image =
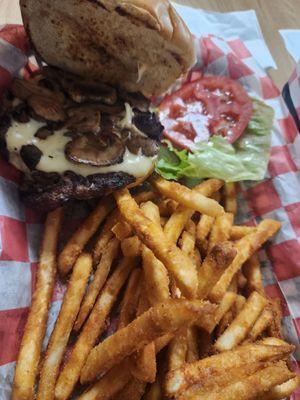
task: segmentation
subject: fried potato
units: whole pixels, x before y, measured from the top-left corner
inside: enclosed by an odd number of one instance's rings
[[[113,261],[117,257],[119,249],[119,242],[116,238],[112,238],[108,243],[106,247],[106,250],[103,254],[100,262],[94,274],[94,277],[87,290],[76,321],[74,326],[74,330],[79,331],[84,323],[89,314],[93,307],[98,296],[106,281],[110,271]]]
[[[125,257],[132,258],[136,258],[141,256],[142,250],[142,244],[140,240],[137,236],[133,236],[123,240],[121,243],[121,249],[124,256]]]
[[[231,213],[236,216],[237,211],[237,207],[236,188],[236,184],[233,182],[226,182],[224,186],[224,193],[225,197],[224,202],[224,207],[226,211],[226,212]]]
[[[215,375],[220,374],[231,368],[240,368],[247,364],[260,361],[279,360],[287,356],[293,352],[295,346],[289,345],[275,346],[258,343],[239,346],[233,350],[214,355],[204,359],[188,364],[183,365],[182,367],[167,373],[165,385],[166,394],[171,397],[176,396],[184,391],[188,387],[199,382],[204,382],[211,377],[212,372]]]
[[[221,336],[217,340],[214,346],[215,349],[220,352],[227,350],[230,350],[235,347],[245,339],[248,333],[266,306],[267,304],[267,300],[257,292],[253,292],[246,302],[243,308],[233,321]]]
[[[273,316],[271,323],[268,328],[268,332],[270,336],[275,337],[281,339],[284,337],[281,323],[282,317],[282,311],[281,302],[279,298],[272,298],[274,299],[269,299]]]
[[[214,200],[204,196],[197,191],[197,189],[191,189],[176,182],[172,181],[168,181],[158,177],[152,181],[152,182],[155,187],[162,195],[172,199],[176,201],[181,205],[185,207],[213,217],[221,216],[224,212],[223,207],[217,202]]]
[[[235,293],[231,292],[227,292],[224,296],[215,312],[214,319],[212,319],[208,329],[208,333],[212,333],[215,328],[220,322],[221,320],[235,303],[237,296]]]
[[[259,224],[257,228],[257,232],[248,235],[241,239],[235,246],[237,250],[237,254],[230,266],[226,270],[221,277],[211,292],[209,298],[211,301],[216,302],[223,297],[232,280],[234,276],[241,268],[244,262],[248,260],[262,245],[265,242],[277,232],[280,227],[280,223],[278,221],[270,220],[264,220]]]
[[[215,245],[221,243],[228,241],[230,237],[230,233],[231,227],[233,223],[233,214],[229,213],[225,213],[225,214],[216,218],[211,230],[211,232],[209,238],[208,248],[208,252],[210,252]]]
[[[256,227],[246,226],[239,226],[235,225],[231,227],[230,238],[233,241],[241,239],[245,236],[249,234],[257,232],[256,231]]]
[[[125,386],[114,398],[114,400],[140,400],[145,392],[147,383],[139,380],[135,378],[132,378]]]
[[[174,213],[178,206],[178,203],[173,200],[169,199],[165,199],[159,198],[156,202],[157,207],[158,205],[160,215],[167,218],[168,217]]]
[[[157,205],[150,201],[143,203],[140,208],[143,212],[147,218],[148,218],[154,222],[158,225],[160,225],[160,214],[159,209]]]
[[[84,326],[82,331],[77,339],[69,357],[58,379],[55,390],[55,398],[58,400],[65,400],[70,396],[79,378],[80,372],[91,350],[96,343],[98,338],[105,329],[106,319],[114,304],[120,291],[131,271],[135,266],[134,260],[129,259],[122,259],[116,269],[105,285],[97,300],[91,313]]]
[[[187,350],[186,361],[189,363],[196,361],[199,359],[199,353],[200,355],[198,340],[198,330],[196,326],[192,326],[187,329],[186,341],[187,339]]]
[[[118,324],[118,330],[128,325],[135,317],[139,299],[141,286],[140,284],[141,276],[141,269],[134,269],[131,273],[125,292],[124,296],[121,303]]]
[[[114,194],[117,201],[118,207],[125,220],[132,225],[137,234],[146,246],[150,248],[154,254],[166,267],[175,279],[178,286],[187,297],[192,297],[195,295],[197,288],[197,274],[192,261],[179,249],[167,239],[160,226],[149,219],[144,214],[138,207],[134,200],[130,195],[127,189],[125,189]],[[183,264],[186,268],[182,268]]]
[[[163,393],[161,383],[159,380],[156,380],[150,387],[148,391],[145,395],[145,400],[161,400],[163,397]]]
[[[268,308],[266,308],[262,313],[259,318],[258,318],[248,334],[246,341],[250,341],[254,342],[267,328],[271,323],[273,316],[272,311]]]
[[[290,397],[297,388],[299,387],[300,383],[300,377],[298,376],[297,376],[281,384],[276,386],[268,391],[268,392],[257,398],[255,399],[258,400],[282,400]]]
[[[202,299],[206,298],[220,278],[225,270],[230,265],[237,253],[233,246],[229,241],[224,243],[215,245],[211,251],[204,260],[201,266],[198,271],[198,298]]]
[[[208,303],[199,301],[169,300],[168,302],[159,305],[150,309],[135,320],[126,327],[118,331],[113,335],[109,337],[93,349],[89,355],[86,364],[82,370],[80,379],[82,383],[90,382],[99,374],[103,373],[110,369],[114,364],[118,363],[127,356],[138,350],[142,347],[161,336],[168,333],[173,333],[183,326],[191,324],[200,318],[204,314],[208,315],[213,312],[214,307]]]
[[[238,290],[241,291],[244,289],[247,284],[247,279],[243,273],[242,270],[239,270],[237,273],[237,282]]]
[[[215,219],[215,218],[206,215],[202,215],[197,225],[196,236],[197,241],[201,244],[202,243],[206,240],[210,233],[214,223]]]
[[[125,239],[133,235],[132,229],[130,225],[123,221],[119,221],[111,229],[114,234],[119,241],[123,241]]]
[[[236,298],[236,300],[233,307],[233,316],[235,317],[240,313],[244,306],[246,302],[246,298],[245,297],[241,295],[237,295]]]
[[[17,360],[12,392],[12,400],[33,399],[36,376],[37,376],[42,344],[46,330],[49,308],[55,282],[56,268],[56,254],[59,231],[63,216],[63,210],[61,208],[49,213],[46,219],[43,237],[40,252],[40,259],[39,266],[37,271],[36,286],[33,296],[30,310],[25,327]]]
[[[156,198],[156,194],[152,191],[151,190],[147,191],[144,191],[137,194],[133,196],[135,200],[138,204],[144,203],[145,202],[154,200]]]
[[[185,230],[182,234],[180,241],[179,246],[183,252],[187,255],[191,257],[193,254],[195,246],[195,236],[193,236],[190,232],[186,231]]]
[[[70,335],[73,325],[79,310],[80,306],[92,268],[92,257],[86,253],[82,253],[75,263],[72,273],[55,326],[50,338],[40,375],[37,398],[39,400],[53,400],[54,398],[55,385],[61,363]]]
[[[96,232],[101,223],[112,210],[116,206],[112,198],[108,197],[103,200],[101,200],[97,206],[85,220],[71,237],[60,254],[58,258],[58,270],[62,276],[66,276],[73,266],[76,260],[89,240]]]
[[[157,369],[156,360],[155,343],[151,342],[143,348],[135,353],[131,358],[131,367],[130,365],[132,375],[138,380],[140,381],[152,383],[155,381]]]
[[[253,256],[249,258],[243,266],[243,272],[247,280],[247,292],[249,296],[253,291],[256,291],[263,295],[264,295],[265,291],[263,285],[262,275],[259,260],[256,254],[253,255]]]
[[[183,330],[180,332],[173,338],[168,347],[167,358],[167,369],[168,371],[176,369],[180,367],[184,364],[186,360],[187,350],[187,337],[186,330]]]

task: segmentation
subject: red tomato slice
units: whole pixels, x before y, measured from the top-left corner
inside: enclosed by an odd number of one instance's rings
[[[253,108],[252,102],[244,88],[237,82],[227,77],[215,76],[204,76],[198,80],[190,83],[185,84],[182,88],[165,98],[160,105],[160,118],[162,123],[165,127],[164,135],[179,147],[193,150],[198,142],[208,140],[211,135],[221,135],[227,138],[229,143],[233,143],[239,138],[246,128],[250,120]]]

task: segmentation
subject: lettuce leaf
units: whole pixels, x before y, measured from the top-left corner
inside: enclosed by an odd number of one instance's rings
[[[220,136],[214,136],[207,142],[200,143],[192,154],[186,150],[178,150],[166,139],[161,147],[156,167],[156,171],[166,179],[172,179],[176,180],[184,178],[194,179],[213,178],[217,178],[227,181],[260,180],[264,178],[268,163],[270,152],[271,133],[273,124],[274,114],[273,109],[261,101],[253,98],[253,113],[247,128],[243,134],[233,145],[228,143],[224,137]]]

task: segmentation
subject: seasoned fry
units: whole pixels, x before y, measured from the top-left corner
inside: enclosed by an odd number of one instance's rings
[[[142,204],[140,208],[142,210],[146,217],[150,219],[158,225],[160,225],[160,214],[159,209],[157,205],[150,201],[147,202]]]
[[[84,247],[89,240],[95,233],[102,222],[115,206],[115,205],[111,197],[105,199],[100,201],[98,205],[86,219],[71,237],[68,242],[64,248],[61,252],[58,258],[58,267],[59,271],[62,276],[66,276],[70,272],[76,260],[82,251]]]
[[[135,263],[130,259],[123,259],[107,282],[97,300],[92,311],[83,328],[73,348],[69,358],[64,367],[58,379],[55,390],[55,398],[58,400],[64,400],[68,398],[72,392],[75,385],[78,380],[80,373],[90,351],[105,328],[106,319],[116,300],[119,292],[124,284],[131,271],[135,267]]]
[[[121,305],[118,324],[118,330],[128,325],[135,318],[138,302],[140,296],[140,292],[141,286],[140,287],[141,275],[141,269],[134,269],[131,273]]]
[[[156,361],[155,343],[151,342],[139,351],[136,352],[131,358],[132,361],[131,366],[131,372],[134,377],[139,380],[145,382],[153,383],[155,380],[157,370]]]
[[[197,288],[197,274],[192,261],[179,249],[174,244],[169,241],[159,225],[156,224],[146,217],[142,211],[138,207],[134,200],[130,195],[127,188],[116,193],[115,194],[119,210],[127,222],[131,224],[142,241],[152,250],[154,254],[165,266],[176,280],[177,285],[187,297],[192,297],[195,295]],[[181,267],[184,265],[184,269]]]
[[[161,400],[163,397],[163,393],[161,385],[161,382],[157,379],[150,387],[148,391],[145,396],[145,400]]]
[[[140,400],[142,397],[145,391],[147,383],[139,380],[135,378],[132,378],[126,385],[114,398],[114,400]]]
[[[246,302],[246,298],[245,297],[241,295],[237,295],[236,298],[236,300],[233,309],[233,316],[235,317],[240,313],[244,306]]]
[[[198,340],[198,330],[196,326],[192,326],[187,329],[187,350],[186,361],[189,363],[196,361],[199,359],[199,353],[200,355]]]
[[[143,267],[146,284],[146,288],[148,300],[152,306],[153,306],[165,301],[170,298],[169,283],[169,279],[167,271],[165,267],[154,255],[146,246],[143,246],[142,254],[143,262]]]
[[[266,393],[265,393],[260,397],[255,400],[280,400],[285,399],[290,397],[295,390],[299,387],[300,383],[300,377],[298,376],[297,376],[281,384],[276,386]]]
[[[243,272],[247,280],[247,292],[249,296],[253,291],[256,291],[263,295],[264,295],[265,291],[264,290],[261,269],[260,264],[258,258],[256,254],[252,255],[243,266]]]
[[[86,253],[82,253],[75,263],[74,267],[63,301],[55,326],[50,338],[40,376],[37,398],[39,400],[54,400],[54,395],[55,385],[63,355],[66,348],[73,325],[80,307],[80,306],[92,268],[92,257]]]
[[[133,196],[136,202],[139,204],[149,201],[151,201],[155,199],[156,195],[153,191],[146,191],[139,193]]]
[[[206,393],[200,392],[200,395],[195,394],[192,398],[195,400],[199,400],[204,398],[207,400],[230,400],[234,399],[245,400],[250,400],[262,395],[269,390],[275,385],[279,385],[295,377],[295,374],[288,370],[284,362],[279,362],[274,365],[269,366],[256,372],[248,377],[237,382],[232,383],[225,387],[221,387],[219,390],[213,391],[208,390]],[[185,400],[185,397],[181,398]]]
[[[199,249],[195,247],[192,257],[193,262],[195,267],[198,272],[202,264],[202,260],[201,255]]]
[[[231,227],[233,223],[233,214],[229,213],[225,213],[225,214],[216,218],[211,230],[208,246],[208,252],[210,252],[215,245],[224,242],[228,241],[230,237],[230,233]]]
[[[111,229],[114,234],[119,241],[123,241],[125,239],[133,235],[132,229],[130,225],[123,221],[119,222],[117,222]]]
[[[214,200],[204,196],[197,191],[197,189],[191,189],[176,182],[172,181],[168,181],[158,177],[152,181],[153,184],[158,191],[163,195],[176,201],[181,205],[185,207],[213,217],[221,216],[224,212],[223,207],[217,202]]]
[[[268,308],[266,308],[262,313],[253,326],[248,335],[246,340],[254,342],[266,329],[270,324],[272,320],[273,316],[272,311]]]
[[[245,276],[241,270],[239,270],[237,274],[237,282],[238,290],[240,290],[240,291],[244,289],[247,284],[247,280]]]
[[[273,317],[271,323],[268,328],[269,334],[270,336],[275,337],[281,339],[284,337],[281,323],[282,317],[282,313],[281,302],[279,298],[274,298],[269,300],[270,302],[271,308],[273,315]]]
[[[133,236],[123,240],[121,243],[121,247],[124,257],[133,258],[139,257],[141,256],[142,248],[142,244],[140,240],[137,236]]]
[[[88,316],[94,305],[98,295],[105,283],[110,271],[113,261],[116,257],[118,253],[119,247],[119,242],[116,238],[112,238],[108,243],[106,247],[106,251],[103,253],[101,260],[95,271],[93,280],[88,288],[79,312],[74,328],[75,331],[79,331]]]
[[[224,296],[215,312],[214,319],[212,319],[211,323],[208,330],[211,334],[215,328],[220,322],[222,318],[223,318],[233,305],[235,303],[237,296],[235,293],[231,292],[227,292]]]
[[[157,207],[158,205],[160,215],[167,218],[168,217],[174,213],[178,206],[178,203],[173,200],[169,199],[161,199],[161,198],[157,201],[156,202]]]
[[[249,234],[257,232],[256,231],[256,227],[246,226],[235,226],[235,225],[231,227],[230,238],[230,239],[235,241],[236,240],[242,239],[245,236]]]
[[[243,308],[230,325],[225,331],[217,340],[214,346],[215,349],[220,352],[231,349],[235,347],[245,339],[249,331],[252,327],[267,304],[267,300],[257,292],[253,292],[249,298],[246,302]]]
[[[237,254],[232,263],[223,274],[211,292],[209,296],[209,300],[216,302],[223,297],[232,280],[234,276],[237,272],[242,267],[243,263],[249,259],[262,245],[266,241],[276,233],[280,227],[280,223],[276,221],[272,220],[264,220],[258,225],[257,232],[246,236],[243,238],[236,244]]]
[[[212,228],[215,220],[214,218],[206,215],[202,215],[198,223],[196,232],[196,236],[197,240],[201,243],[206,239],[211,231]]]
[[[105,372],[115,364],[119,362],[127,356],[138,350],[143,346],[161,336],[167,333],[173,333],[184,325],[188,325],[199,320],[202,315],[208,315],[215,309],[211,304],[200,301],[170,300],[167,302],[159,305],[150,309],[135,320],[126,327],[118,331],[113,335],[109,337],[93,349],[90,353],[86,363],[81,373],[81,383],[91,382],[97,375]]]
[[[226,242],[224,243],[215,245],[211,252],[204,260],[201,266],[198,271],[198,298],[202,299],[206,298],[220,278],[225,270],[231,263],[236,255],[236,251],[230,242]]]
[[[167,369],[168,371],[176,369],[180,367],[184,364],[186,360],[187,350],[187,339],[186,330],[183,330],[177,334],[170,343],[168,347],[167,360]]]
[[[98,237],[92,252],[93,252],[93,257],[94,265],[97,265],[99,263],[101,256],[105,250],[108,243],[114,236],[113,232],[111,230],[113,226],[117,223],[120,217],[118,210],[116,209],[108,216],[102,228],[101,232]]]
[[[182,251],[187,255],[191,257],[192,253],[193,255],[195,244],[195,236],[194,236],[190,233],[186,231],[185,230],[182,234],[179,245]]]
[[[224,202],[224,207],[226,211],[226,212],[231,213],[236,216],[237,211],[237,207],[236,188],[236,184],[233,182],[226,182],[224,186],[224,193],[225,197]]]
[[[287,356],[293,352],[294,346],[288,344],[280,346],[272,346],[258,343],[240,346],[230,352],[228,351],[188,364],[183,365],[181,368],[168,372],[165,385],[166,394],[171,397],[183,392],[186,388],[198,382],[204,382],[210,377],[213,369],[215,375],[222,373],[231,368],[240,368],[247,364],[260,361],[279,360]]]
[[[30,310],[26,324],[17,361],[12,392],[12,400],[30,400],[34,398],[34,390],[35,382],[38,371],[42,342],[45,334],[49,308],[52,294],[55,282],[56,266],[56,251],[59,231],[63,215],[63,211],[61,208],[49,213],[46,219],[43,237],[40,252],[40,260],[37,272],[36,287],[33,296]]]

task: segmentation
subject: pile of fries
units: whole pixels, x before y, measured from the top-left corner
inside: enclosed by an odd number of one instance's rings
[[[290,357],[295,347],[283,341],[280,304],[265,294],[257,252],[261,246],[279,230],[280,224],[273,220],[265,220],[255,227],[233,225],[237,209],[235,186],[215,179],[209,179],[192,189],[154,176],[145,190],[132,194],[126,188],[102,200],[74,233],[57,257],[57,244],[65,210],[59,209],[49,214],[46,221],[40,256],[36,287],[17,362],[12,395],[12,400],[64,400],[76,397],[81,400],[136,399],[156,400],[165,398],[218,400],[285,399],[299,386],[299,378],[290,368]],[[45,354],[41,356],[41,349],[46,329],[49,307],[57,273],[68,281],[61,308]],[[94,243],[93,251],[88,251],[87,243]]]

